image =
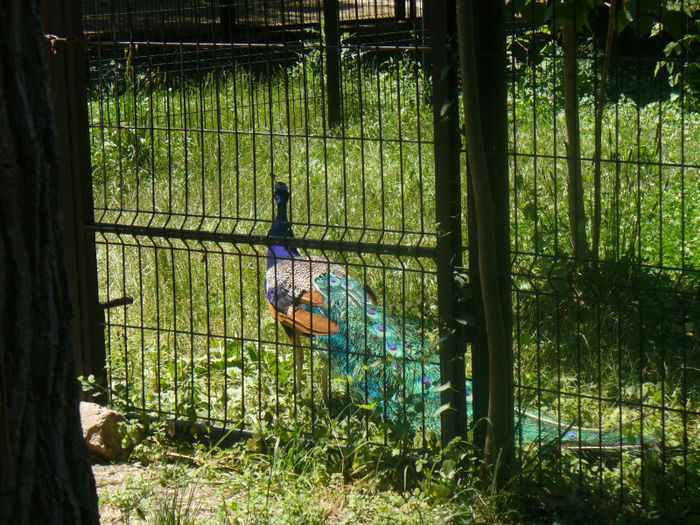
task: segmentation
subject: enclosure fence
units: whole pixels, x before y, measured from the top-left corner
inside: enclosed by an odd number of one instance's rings
[[[463,416],[472,419],[470,333],[481,329],[464,310],[470,294],[454,273],[467,272],[466,188],[466,153],[461,142],[456,57],[445,50],[455,26],[450,2],[398,1],[299,1],[84,0],[83,26],[90,66],[88,94],[94,223],[100,300],[117,306],[105,309],[106,391],[110,402],[133,412],[240,431],[304,432],[389,443],[402,440],[417,448],[433,446],[440,438],[440,406],[428,402],[429,385],[408,393],[408,371],[419,375],[424,383],[449,376],[466,405]],[[578,39],[566,50],[555,2],[510,1],[508,10],[508,109],[516,439],[519,461],[543,486],[559,475],[575,480],[578,490],[610,493],[623,502],[661,507],[685,506],[698,487],[700,423],[700,234],[700,108],[697,89],[698,57],[682,46],[668,54],[669,43],[697,30],[697,7],[659,5],[656,10],[631,12],[623,1],[608,31],[610,4],[577,2]],[[303,374],[294,376],[302,354],[269,312],[265,292],[270,228],[276,215],[272,187],[281,180],[290,188],[289,218],[296,236],[285,245],[330,258],[363,286],[372,286],[385,319],[395,319],[404,345],[411,336],[414,352],[402,360],[349,345],[344,366],[318,338],[302,337]],[[571,100],[577,101],[580,150],[571,150]],[[466,347],[465,367],[440,371],[440,353],[459,358]],[[452,435],[460,433],[459,413],[441,427]],[[587,252],[574,254],[574,234],[584,234]],[[575,100],[565,83],[573,55]],[[573,185],[572,159],[579,160],[580,190]],[[349,374],[351,360],[361,364],[362,379]],[[570,219],[580,197],[580,222]],[[441,228],[453,221],[447,241]]]

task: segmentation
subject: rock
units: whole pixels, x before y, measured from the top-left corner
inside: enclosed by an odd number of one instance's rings
[[[119,432],[119,423],[126,421],[124,416],[112,410],[90,402],[81,402],[80,407],[81,421],[83,432],[83,436],[90,452],[108,459],[119,459],[123,452],[122,443],[122,438]]]

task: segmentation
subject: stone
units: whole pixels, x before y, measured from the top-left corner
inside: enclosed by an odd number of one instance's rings
[[[113,410],[104,407],[95,403],[87,402],[80,402],[80,409],[81,421],[83,432],[83,436],[90,452],[96,455],[109,459],[119,459],[124,451],[122,445],[122,437],[119,431],[119,423],[127,421],[124,416]]]

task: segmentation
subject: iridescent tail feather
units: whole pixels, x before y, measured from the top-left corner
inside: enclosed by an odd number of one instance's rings
[[[339,276],[329,272],[315,280],[316,291],[324,298],[324,305],[306,307],[315,313],[337,323],[339,329],[337,333],[327,336],[315,336],[317,350],[329,357],[332,376],[340,378],[348,378],[348,392],[351,402],[359,406],[371,408],[391,422],[398,423],[405,420],[417,432],[424,428],[439,434],[440,388],[440,371],[435,350],[413,323],[390,314],[380,305],[374,303],[372,294],[359,282],[347,276]],[[621,444],[620,433],[571,425],[523,411],[517,419],[516,435],[525,442],[560,442],[566,446],[610,447]],[[468,421],[472,420],[471,381],[466,382]]]

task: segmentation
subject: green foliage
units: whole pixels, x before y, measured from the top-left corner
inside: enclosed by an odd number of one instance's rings
[[[157,508],[151,511],[152,513],[148,522],[153,525],[194,525],[198,523],[197,516],[198,512],[197,505],[195,501],[195,486],[187,490],[183,490],[178,488],[173,489],[172,495],[166,496],[162,498]]]
[[[700,91],[700,63],[692,58],[697,56],[700,43],[700,26],[699,22],[700,3],[695,0],[682,1],[676,0],[619,0],[616,17],[616,31],[619,36],[630,34],[639,42],[661,42],[664,57],[657,61],[654,76],[665,73],[670,87],[676,90],[676,95],[683,92],[697,96]],[[562,18],[575,20],[575,29],[582,34],[584,29],[590,30],[592,21],[597,16],[609,17],[607,3],[591,0],[559,0],[554,2],[541,0],[510,0],[508,10],[522,21],[523,28],[520,33],[510,36],[510,48],[521,63],[526,61],[522,51],[527,51],[529,61],[547,53],[546,46],[551,45],[551,36],[560,29]]]
[[[308,348],[303,392],[293,392],[293,352],[280,327],[266,314],[262,286],[264,249],[98,235],[98,260],[101,296],[132,295],[135,304],[106,312],[111,404],[192,422],[201,418],[254,428],[254,438],[235,451],[236,488],[251,487],[248,500],[226,499],[221,512],[227,516],[260,516],[261,522],[273,522],[283,506],[292,520],[320,523],[326,510],[317,486],[343,487],[375,471],[378,479],[360,496],[346,490],[348,520],[361,516],[365,507],[395,517],[394,507],[408,509],[405,519],[508,520],[557,515],[573,521],[594,521],[603,515],[594,508],[621,511],[621,521],[644,493],[659,507],[670,500],[680,514],[691,507],[693,472],[700,470],[697,454],[675,454],[698,439],[698,353],[696,269],[700,267],[700,213],[697,174],[686,166],[699,165],[700,117],[693,110],[693,94],[640,106],[622,94],[603,110],[603,196],[602,266],[573,268],[567,263],[564,122],[561,91],[561,50],[551,42],[544,58],[518,63],[510,103],[512,165],[514,274],[519,382],[540,389],[533,403],[544,415],[589,426],[620,429],[624,440],[653,439],[643,459],[626,450],[613,458],[586,459],[565,450],[545,458],[541,450],[522,448],[522,480],[498,496],[470,470],[474,451],[454,446],[435,462],[432,449],[410,463],[404,457],[418,442],[346,402],[342,377],[332,381],[333,397],[328,406],[319,397],[321,359]],[[410,56],[380,63],[360,53],[344,53],[344,127],[329,134],[324,125],[321,79],[311,44],[288,73],[276,71],[267,77],[236,69],[210,74],[199,83],[141,74],[122,62],[115,63],[115,81],[95,89],[90,105],[95,196],[100,220],[159,226],[214,229],[265,235],[272,214],[269,173],[293,183],[295,229],[299,235],[349,240],[392,241],[433,243],[435,236],[431,108],[426,102],[431,84]],[[393,312],[423,319],[425,329],[434,335],[437,323],[436,288],[432,263],[403,260],[404,267],[379,258],[327,253],[374,286],[382,303],[398,308]],[[581,99],[582,157],[592,159],[593,96]],[[161,462],[160,437],[145,439],[133,454],[144,461]],[[180,491],[179,502],[169,498],[159,506],[167,516],[186,515],[188,493]],[[592,93],[592,65],[581,65],[582,93]],[[395,487],[373,504],[368,495],[380,485]],[[621,500],[609,500],[620,479],[625,483]],[[124,429],[130,440],[139,423]],[[389,444],[374,450],[370,442]]]

